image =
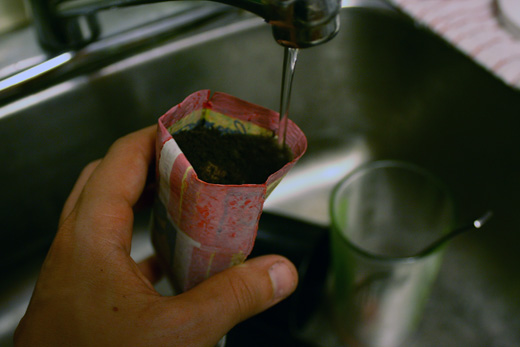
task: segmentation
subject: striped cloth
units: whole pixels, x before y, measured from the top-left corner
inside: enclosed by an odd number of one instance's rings
[[[512,32],[507,30],[501,19],[501,13],[496,2],[492,0],[390,0],[399,8],[442,37],[512,87],[520,89],[520,38],[514,36]]]

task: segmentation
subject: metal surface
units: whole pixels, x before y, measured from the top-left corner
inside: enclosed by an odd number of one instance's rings
[[[189,3],[171,3],[150,5],[143,9],[130,8],[115,12],[111,11],[99,15],[99,21],[105,29],[106,37],[79,50],[46,55],[37,44],[33,28],[27,28],[18,32],[5,35],[5,40],[0,41],[0,105],[6,103],[20,95],[29,94],[69,79],[80,71],[89,73],[138,51],[148,49],[159,41],[175,38],[179,39],[188,32],[190,37],[202,26],[206,31],[210,27],[236,21],[239,14],[228,6],[215,3],[203,4],[196,2]]]
[[[309,150],[297,167],[268,200],[267,208],[324,224],[328,224],[328,200],[331,187],[357,164],[372,159],[406,160],[424,166],[447,182],[455,194],[460,222],[467,222],[488,209],[494,210],[494,217],[482,230],[459,237],[449,246],[418,334],[409,346],[515,346],[520,344],[520,251],[520,237],[515,223],[520,197],[520,116],[520,93],[509,88],[467,58],[410,20],[393,12],[355,8],[342,11],[342,29],[335,39],[324,45],[300,52],[291,105],[291,117],[308,136]],[[156,121],[157,117],[195,90],[207,88],[224,92],[277,110],[283,50],[273,42],[267,25],[248,19],[182,39],[172,39],[92,71],[83,73],[19,98],[0,108],[0,154],[2,191],[0,207],[2,226],[0,233],[1,280],[0,287],[0,345],[9,345],[12,332],[25,308],[42,258],[54,234],[61,207],[79,172],[89,161],[102,156],[115,138]],[[150,252],[145,215],[138,226],[134,239],[134,253],[138,259]],[[335,340],[323,318],[309,332],[308,339],[326,346],[334,346]]]
[[[255,14],[263,18],[267,23],[271,24],[274,38],[279,44],[289,47],[302,48],[315,46],[326,42],[335,36],[339,29],[339,19],[338,14],[341,7],[340,0],[272,0],[268,1],[250,0],[214,0]],[[96,41],[101,35],[102,29],[97,18],[97,13],[101,11],[116,8],[155,3],[166,1],[164,0],[61,0],[53,2],[43,2],[39,0],[29,0],[31,5],[39,40],[43,47],[50,51],[55,52],[81,48],[88,44]]]
[[[17,28],[24,25],[28,22],[28,17],[25,9],[23,0],[2,0],[0,3],[0,34]]]

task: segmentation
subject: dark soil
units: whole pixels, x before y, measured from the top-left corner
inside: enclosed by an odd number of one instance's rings
[[[282,149],[275,138],[263,136],[223,133],[217,129],[207,126],[206,122],[200,121],[195,128],[174,134],[173,137],[193,167],[199,178],[207,183],[226,184],[263,184],[269,176],[291,161],[293,156],[287,145]]]

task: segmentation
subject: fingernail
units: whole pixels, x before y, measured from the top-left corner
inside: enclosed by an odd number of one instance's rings
[[[274,263],[269,270],[269,274],[272,282],[274,297],[275,300],[282,299],[286,297],[294,291],[296,286],[297,282],[295,275],[293,271],[286,262],[280,261]]]

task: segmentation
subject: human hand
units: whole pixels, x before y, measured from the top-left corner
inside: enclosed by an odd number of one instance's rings
[[[285,257],[273,255],[256,258],[217,274],[188,291],[174,297],[163,297],[155,291],[152,283],[158,279],[157,266],[154,257],[137,265],[130,256],[133,221],[133,208],[145,188],[148,169],[154,158],[156,127],[150,127],[126,136],[116,141],[102,160],[90,164],[84,169],[64,206],[57,234],[44,263],[29,306],[15,333],[15,343],[21,346],[213,346],[237,323],[276,304],[294,291],[297,283],[297,271]]]

